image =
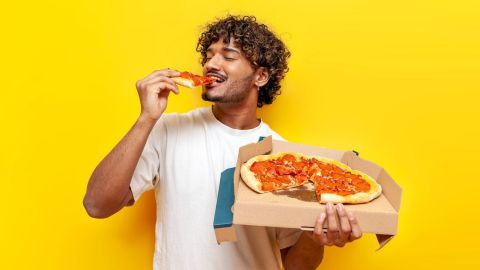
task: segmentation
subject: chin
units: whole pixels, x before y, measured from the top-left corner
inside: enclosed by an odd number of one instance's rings
[[[210,95],[212,94],[208,92],[204,92],[203,94],[202,92],[202,99],[205,101],[215,102],[219,102],[222,101],[222,97]]]

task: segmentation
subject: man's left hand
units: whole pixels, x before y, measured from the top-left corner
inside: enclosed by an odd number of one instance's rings
[[[363,235],[355,216],[351,213],[347,212],[344,206],[340,203],[335,206],[331,203],[327,203],[326,208],[326,213],[321,213],[316,222],[314,232],[307,234],[318,244],[324,246],[334,246],[342,247],[347,243],[358,239]],[[326,221],[327,223],[327,230],[322,229]]]
[[[327,203],[325,212],[321,213],[317,221],[313,232],[304,232],[300,238],[294,246],[287,248],[281,250],[282,258],[285,269],[316,269],[323,259],[324,246],[334,246],[342,247],[348,242],[354,241],[363,235],[356,218],[353,214],[347,212],[342,204],[338,204],[335,206],[331,203]],[[326,222],[326,230],[323,229]]]

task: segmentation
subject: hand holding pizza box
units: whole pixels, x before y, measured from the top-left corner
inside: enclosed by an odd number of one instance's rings
[[[365,190],[367,201],[351,201],[344,206],[347,211],[353,213],[364,233],[376,233],[381,249],[397,232],[398,217],[402,190],[384,169],[372,162],[362,159],[350,151],[339,151],[325,148],[308,146],[282,141],[275,141],[270,137],[266,137],[263,141],[241,147],[234,174],[234,187],[235,201],[233,207],[233,224],[291,228],[297,228],[305,230],[312,230],[320,213],[325,212],[325,201],[334,200],[343,200],[356,193],[356,188],[348,185],[338,187],[345,181],[350,183],[357,182],[358,178],[365,180],[371,187]],[[255,173],[246,173],[245,170],[252,167],[254,163],[265,161],[287,165],[278,169],[262,168],[264,164],[257,164],[253,171],[271,171],[264,176],[281,175],[283,179],[274,181],[248,180]],[[216,229],[218,242],[235,240],[234,228],[223,227]],[[322,170],[314,172],[321,165],[333,165],[322,174]],[[302,165],[294,162],[304,162],[310,159],[311,163]],[[339,196],[331,191],[345,193]],[[365,189],[364,183],[357,188]],[[260,159],[258,155],[269,155]],[[334,187],[328,186],[334,182]],[[319,163],[313,167],[312,163]],[[326,181],[327,185],[321,186]],[[242,165],[244,171],[242,176]]]

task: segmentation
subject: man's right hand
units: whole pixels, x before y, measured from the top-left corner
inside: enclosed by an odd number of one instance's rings
[[[170,90],[176,94],[180,94],[178,88],[171,78],[174,77],[180,76],[180,72],[169,69],[163,69],[161,70],[156,70],[146,77],[136,82],[136,86],[141,105],[141,117],[154,121],[158,120],[165,110],[167,105],[167,101]]]

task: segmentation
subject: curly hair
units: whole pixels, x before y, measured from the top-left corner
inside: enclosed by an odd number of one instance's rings
[[[205,30],[199,38],[196,49],[202,55],[201,64],[205,65],[207,50],[210,45],[216,42],[223,37],[223,43],[228,44],[232,37],[235,44],[250,62],[253,68],[263,67],[267,70],[270,77],[268,82],[259,89],[259,94],[257,103],[257,107],[261,107],[265,104],[271,104],[280,92],[280,82],[288,71],[287,60],[291,54],[286,47],[284,43],[271,32],[266,25],[257,22],[255,16],[234,16],[230,15],[226,17],[207,25]]]

